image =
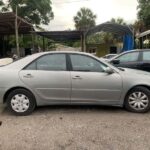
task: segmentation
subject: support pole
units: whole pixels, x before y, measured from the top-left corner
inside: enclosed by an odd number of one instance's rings
[[[20,57],[19,43],[18,32],[18,19],[17,21],[18,9],[16,4],[16,13],[15,24],[15,28],[16,42],[16,46],[17,56]]]
[[[86,40],[85,31],[83,34],[83,52],[86,52]]]
[[[35,44],[34,33],[33,32],[31,33],[32,39],[32,52],[35,52]]]
[[[81,50],[83,53],[84,49],[83,38],[83,33],[81,36]]]
[[[43,35],[43,51],[45,51],[45,39]]]

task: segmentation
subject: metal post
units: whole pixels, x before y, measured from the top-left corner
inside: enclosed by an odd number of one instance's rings
[[[32,39],[32,52],[35,52],[35,48],[34,37],[34,33],[33,32],[31,33]]]
[[[16,48],[18,57],[20,57],[19,43],[18,32],[18,20],[17,16],[18,14],[18,9],[16,4],[16,14],[15,23],[15,27],[16,41]]]
[[[83,38],[83,35],[79,36],[81,37],[81,50],[83,53],[84,49]]]
[[[86,39],[85,33],[84,31],[83,36],[83,51],[86,52],[86,40],[85,37]]]
[[[45,39],[43,35],[43,51],[45,51]]]

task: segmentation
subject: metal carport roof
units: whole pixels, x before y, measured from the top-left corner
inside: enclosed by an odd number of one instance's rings
[[[75,40],[80,40],[82,35],[83,35],[83,31],[47,31],[43,32],[35,32],[39,35],[50,39],[53,39],[55,41],[60,41]]]
[[[87,36],[95,33],[103,31],[106,32],[110,32],[115,34],[122,35],[128,34],[133,35],[133,31],[132,30],[129,26],[125,25],[121,25],[114,23],[107,22],[102,24],[101,24],[94,27],[88,30],[86,34]]]
[[[16,16],[15,13],[11,12],[6,12],[8,13],[0,13],[0,35],[8,35],[15,34],[15,20]],[[18,16],[17,15],[18,26],[18,30],[19,34],[28,34],[32,31],[34,30],[32,24],[29,23],[23,19]]]

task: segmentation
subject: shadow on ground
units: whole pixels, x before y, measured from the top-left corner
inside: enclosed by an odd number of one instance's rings
[[[47,106],[37,107],[32,114],[33,115],[37,115],[47,113],[45,114],[50,113],[85,113],[89,112],[94,113],[124,113],[122,112],[130,113],[128,112],[123,108],[110,106],[100,106],[90,105],[86,106],[82,105],[83,106],[76,105],[72,106],[68,105],[54,105],[52,106]],[[9,116],[14,115],[10,112],[9,111],[6,106],[4,106],[2,111],[1,114],[2,115],[3,115]]]

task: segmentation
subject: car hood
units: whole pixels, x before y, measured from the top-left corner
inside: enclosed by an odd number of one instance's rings
[[[143,71],[139,70],[126,68],[122,68],[122,70],[120,70],[121,73],[126,74],[130,74],[143,75],[148,75],[150,78],[150,72]]]

